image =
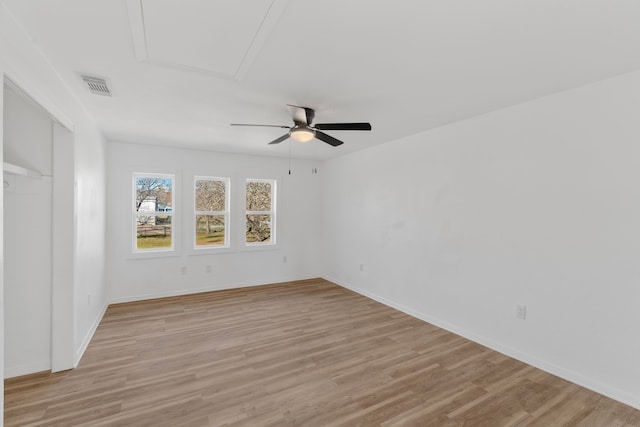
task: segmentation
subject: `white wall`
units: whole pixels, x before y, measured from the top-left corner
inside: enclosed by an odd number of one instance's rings
[[[637,257],[640,249],[638,120],[640,76],[636,73],[556,95],[327,162],[318,176],[301,173],[286,177],[286,161],[188,151],[156,150],[118,143],[108,144],[108,181],[104,181],[103,142],[92,123],[42,55],[0,3],[0,74],[9,76],[65,124],[73,128],[76,151],[76,235],[74,245],[74,301],[66,301],[74,319],[74,349],[78,355],[105,307],[104,259],[108,259],[109,297],[119,300],[317,276],[317,242],[324,242],[325,276],[631,404],[640,407],[640,351],[636,328],[640,323]],[[247,252],[141,260],[130,260],[130,169],[142,167],[158,171],[177,170],[185,186],[191,173],[230,174],[236,180],[255,171],[280,175],[283,191],[281,214],[288,216],[278,251]],[[108,252],[104,255],[104,185],[108,185]],[[515,321],[514,304],[527,304],[528,319]],[[322,205],[317,200],[318,177],[322,178]],[[212,265],[216,274],[203,273],[205,265]],[[322,234],[308,224],[322,224]],[[187,266],[188,275],[180,275],[181,267]],[[0,350],[0,369],[5,361]],[[0,270],[4,263],[0,249]]]
[[[640,342],[637,331],[640,324],[640,134],[640,71],[506,109],[326,162],[323,178],[323,238],[326,277],[427,320],[636,407],[640,409]],[[527,320],[515,319],[516,304],[527,305]]]
[[[51,277],[52,241],[51,226],[52,180],[52,121],[46,113],[26,100],[23,96],[10,88],[5,86],[4,97],[4,158],[7,162],[40,172],[43,177],[28,177],[4,173],[4,189],[5,197],[4,212],[5,230],[3,244],[5,251],[4,291],[6,304],[5,317],[5,358],[4,377],[12,377],[51,369]]]
[[[75,157],[76,171],[75,206],[76,224],[74,293],[75,331],[74,335],[75,363],[78,363],[107,307],[106,260],[106,146],[101,136],[93,126],[77,126],[74,133],[75,139]]]
[[[60,79],[58,74],[32,40],[24,34],[4,5],[0,2],[0,74],[9,78],[33,98],[61,123],[72,131],[75,154],[74,173],[76,188],[68,188],[74,204],[74,217],[75,234],[67,237],[74,240],[72,248],[64,257],[64,262],[73,267],[73,282],[65,284],[72,288],[73,297],[62,301],[64,307],[58,307],[60,313],[67,313],[73,325],[73,349],[69,352],[71,359],[67,361],[67,367],[73,367],[106,307],[105,254],[106,241],[104,213],[105,185],[104,141],[93,123],[77,100]],[[92,302],[88,302],[87,293],[92,293]],[[5,361],[0,358],[0,365]]]
[[[76,314],[72,309],[74,300],[75,274],[76,215],[75,190],[75,170],[76,160],[73,134],[56,122],[53,127],[53,192],[51,225],[52,229],[52,266],[51,289],[52,298],[51,311],[51,371],[56,372],[68,369],[75,365],[75,350],[74,341]]]
[[[4,115],[5,127],[4,131],[5,135],[3,151],[4,155],[4,161],[36,171],[43,175],[52,176],[52,121],[45,111],[32,103],[14,89],[7,87],[4,93],[4,100],[5,106]]]
[[[5,344],[4,346],[5,335],[4,331],[5,327],[4,292],[4,245],[0,245],[0,372],[4,372],[4,356]],[[4,242],[4,189],[0,194],[0,239]],[[0,413],[4,414],[4,381],[0,381]],[[4,121],[0,119],[0,147],[4,145],[3,133]],[[0,85],[0,99],[4,99],[4,84]],[[0,75],[4,75],[4,63],[0,59]],[[4,116],[3,107],[3,102],[0,102],[0,117]],[[0,160],[3,160],[3,150],[0,149]],[[0,420],[0,427],[3,426],[3,420]]]
[[[227,288],[271,283],[315,277],[319,275],[319,234],[318,229],[320,208],[319,199],[319,176],[310,172],[316,165],[309,161],[294,160],[292,175],[288,175],[288,160],[159,147],[110,141],[107,146],[107,182],[108,265],[107,273],[110,302],[118,302]],[[161,258],[139,259],[132,257],[132,172],[168,173],[176,175],[174,228],[178,233],[176,244],[179,248],[175,255]],[[231,250],[216,254],[194,254],[188,217],[193,210],[193,176],[231,177]],[[258,250],[246,250],[241,241],[244,231],[244,212],[243,187],[245,178],[262,178],[277,179],[277,247]],[[207,266],[211,266],[211,273],[207,273]],[[186,274],[182,274],[182,267],[186,267]]]

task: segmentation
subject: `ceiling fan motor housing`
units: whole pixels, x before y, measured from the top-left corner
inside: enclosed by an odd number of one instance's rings
[[[284,128],[289,128],[288,133],[277,138],[269,143],[269,145],[278,144],[287,139],[290,138],[297,142],[308,142],[315,138],[335,147],[343,144],[344,142],[323,132],[325,130],[356,131],[370,131],[371,127],[370,123],[324,123],[311,126],[316,112],[310,108],[286,104],[294,123],[293,127],[281,125],[270,125],[248,124],[232,123],[231,126],[258,126]]]

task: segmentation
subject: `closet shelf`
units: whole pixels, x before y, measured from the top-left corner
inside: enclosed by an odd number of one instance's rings
[[[6,162],[3,162],[3,171],[6,173],[17,175],[32,177],[38,178],[42,177],[42,174],[36,171]]]

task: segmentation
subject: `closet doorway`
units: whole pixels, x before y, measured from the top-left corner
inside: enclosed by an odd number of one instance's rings
[[[73,367],[73,342],[64,342],[64,336],[73,336],[73,313],[68,314],[62,324],[54,318],[63,309],[73,310],[73,235],[66,236],[67,248],[60,249],[60,239],[57,234],[55,217],[60,213],[59,200],[66,200],[71,206],[62,207],[73,215],[73,178],[69,187],[60,194],[60,183],[69,186],[68,176],[73,177],[73,134],[59,123],[45,110],[16,85],[5,78],[3,90],[3,122],[4,258],[4,311],[5,315],[4,374],[6,378],[44,371],[68,369]],[[66,259],[71,259],[70,279],[65,286],[70,289],[71,300],[60,303],[60,289],[56,290],[56,277],[69,276]],[[63,155],[71,154],[70,169],[59,175],[58,145],[62,145]],[[61,341],[66,349],[63,363],[56,362],[56,354],[60,354]],[[61,255],[63,259],[59,264],[56,260]],[[60,333],[61,328],[70,330]]]

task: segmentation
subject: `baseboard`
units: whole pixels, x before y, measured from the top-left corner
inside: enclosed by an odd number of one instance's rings
[[[51,370],[51,364],[50,360],[42,361],[10,367],[5,366],[4,373],[4,379],[12,378],[31,374]]]
[[[195,294],[199,293],[240,288],[259,286],[280,283],[318,278],[320,275],[310,275],[308,276],[299,276],[292,278],[277,278],[269,280],[265,280],[246,282],[241,282],[219,285],[215,285],[195,288],[181,289],[137,295],[111,298],[109,300],[109,304],[115,304],[153,299]]]
[[[109,304],[104,304],[99,314],[94,321],[80,346],[76,351],[74,357],[74,363],[73,368],[77,367],[92,338],[96,331],[105,314]]]
[[[542,360],[496,341],[459,327],[446,321],[433,317],[425,313],[419,312],[396,302],[331,277],[324,276],[323,278],[362,295],[421,320],[468,339],[496,351],[561,378],[640,410],[640,397],[615,388],[561,366]]]

